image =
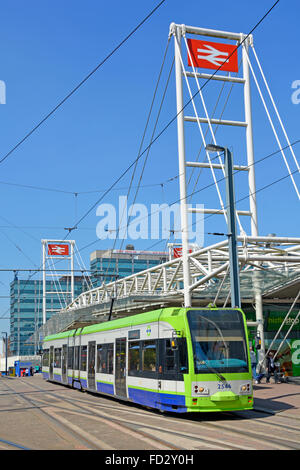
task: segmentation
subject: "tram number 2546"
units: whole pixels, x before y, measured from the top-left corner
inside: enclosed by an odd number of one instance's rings
[[[228,383],[223,383],[219,382],[217,385],[217,389],[220,390],[231,389],[231,385]]]

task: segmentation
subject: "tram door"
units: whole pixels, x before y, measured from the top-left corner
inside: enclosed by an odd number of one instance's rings
[[[95,361],[96,347],[96,343],[97,342],[93,341],[88,343],[88,388],[92,390],[96,390],[95,377]]]
[[[53,373],[54,357],[54,346],[50,346],[49,363],[49,375],[50,379],[53,379]]]
[[[62,381],[63,383],[67,383],[67,352],[68,348],[66,344],[62,346]]]
[[[122,397],[127,397],[126,382],[126,337],[116,339],[115,356],[115,395]]]

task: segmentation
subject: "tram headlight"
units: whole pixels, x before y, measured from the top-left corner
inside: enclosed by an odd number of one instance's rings
[[[191,395],[195,396],[204,395],[209,395],[209,389],[198,384],[199,383],[194,383],[192,387],[193,394]]]
[[[251,386],[250,382],[246,383],[245,383],[240,386],[240,393],[245,394],[249,394],[251,391]]]

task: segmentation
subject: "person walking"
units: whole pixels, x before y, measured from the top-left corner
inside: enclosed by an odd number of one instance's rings
[[[253,378],[255,380],[257,380],[257,375],[256,371],[257,363],[257,359],[256,354],[254,350],[252,345],[249,346],[250,352],[250,356],[251,366]]]
[[[270,352],[267,357],[266,367],[267,371],[266,376],[266,383],[270,383],[270,379],[271,375],[274,375],[274,379],[275,383],[278,383],[279,379],[278,378],[277,369],[274,360],[274,354],[271,352]]]

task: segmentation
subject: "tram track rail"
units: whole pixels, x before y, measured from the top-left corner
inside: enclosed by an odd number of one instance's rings
[[[77,410],[67,410],[64,406],[60,406],[56,403],[52,403],[38,397],[30,398],[26,395],[33,392],[17,392],[19,398],[33,406],[34,410],[37,410],[45,416],[56,425],[64,429],[77,439],[84,444],[88,444],[88,448],[92,450],[117,450],[117,448],[108,444],[104,441],[99,439],[82,429],[78,426],[58,414],[59,408],[65,413],[75,414],[84,416],[94,420],[95,417],[93,412],[85,407],[81,404],[77,406]],[[160,440],[154,437],[150,437],[142,432],[136,432],[124,423],[120,424],[117,419],[108,419],[111,417],[98,416],[98,421],[102,418],[103,423],[119,432],[124,432],[133,438],[141,440],[148,445],[149,448],[154,448],[160,450],[179,450],[170,443],[167,444]],[[43,397],[51,397],[59,400],[65,404],[68,403],[75,407],[74,400],[64,398],[59,394],[47,391],[23,379],[19,379],[19,383],[25,384],[38,392],[43,393]],[[14,392],[13,388],[9,387]]]
[[[263,412],[227,412],[222,414],[222,419],[215,414],[203,414],[195,416],[173,416],[142,408],[136,405],[123,403],[113,399],[90,393],[84,395],[84,399],[77,390],[76,395],[64,394],[72,389],[59,384],[49,390],[39,387],[26,379],[18,379],[32,390],[22,393],[31,404],[53,419],[91,448],[106,450],[120,450],[108,443],[105,435],[101,442],[89,432],[74,424],[79,419],[88,420],[90,427],[96,424],[106,427],[108,433],[123,434],[138,443],[136,449],[145,448],[164,450],[224,449],[251,450],[261,449],[280,450],[294,450],[300,448],[300,432],[297,420],[276,415],[268,415]],[[34,392],[34,398],[26,396]]]

